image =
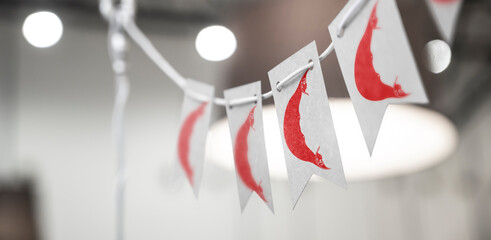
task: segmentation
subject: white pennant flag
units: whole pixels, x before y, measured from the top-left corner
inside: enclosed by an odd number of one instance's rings
[[[458,17],[463,0],[426,0],[431,12],[432,16],[436,23],[436,25],[442,36],[445,41],[450,44],[453,42],[453,38]]]
[[[253,191],[265,202],[272,212],[274,212],[273,205],[269,173],[264,136],[262,113],[262,105],[261,86],[260,81],[230,89],[224,91],[224,96],[226,100],[226,109],[233,146],[234,158],[241,209],[243,211]],[[254,100],[240,103],[240,99],[245,99],[247,98],[254,98]]]
[[[203,83],[191,80],[187,80],[186,84],[184,101],[182,106],[181,121],[176,149],[176,160],[174,178],[175,182],[183,177],[187,178],[193,189],[195,196],[198,196],[202,173],[207,135],[210,121],[212,106],[212,101],[214,94],[214,87]]]
[[[370,155],[373,150],[380,127],[388,104],[395,103],[427,103],[428,101],[402,23],[395,0],[368,0],[344,31],[344,35],[340,36],[337,35],[340,23],[350,9],[358,0],[351,0],[329,26],[329,30],[346,85],[357,115]]]
[[[292,203],[294,207],[313,173],[329,180],[338,185],[345,187],[346,183],[342,164],[327,95],[320,65],[319,58],[315,42],[312,42],[268,72],[279,123],[291,192]],[[276,85],[295,71],[309,63],[313,62],[313,67],[295,76],[278,90]]]

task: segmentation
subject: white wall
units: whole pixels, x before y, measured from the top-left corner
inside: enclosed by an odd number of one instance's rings
[[[15,67],[17,62],[16,47],[16,42],[10,37],[12,33],[12,28],[8,25],[11,23],[0,18],[0,29],[2,30],[0,36],[0,63],[0,179],[2,182],[9,181],[12,177],[13,168],[15,168],[15,163],[13,155],[13,144],[15,135],[13,129],[15,125],[15,107],[16,75]],[[0,10],[0,15],[5,17],[9,16],[8,12]]]

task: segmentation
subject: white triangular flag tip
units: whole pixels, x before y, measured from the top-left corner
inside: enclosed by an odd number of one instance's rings
[[[463,1],[464,0],[426,0],[426,2],[429,7],[432,16],[435,22],[437,27],[441,34],[444,40],[451,45],[453,41],[454,34],[458,17]]]

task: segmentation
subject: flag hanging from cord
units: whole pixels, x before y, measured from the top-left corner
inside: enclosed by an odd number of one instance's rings
[[[202,173],[207,135],[209,126],[212,107],[212,101],[214,94],[214,87],[203,83],[192,80],[187,80],[186,84],[184,101],[182,106],[181,123],[179,130],[176,153],[176,167],[174,173],[174,180],[176,181],[185,176],[192,187],[196,197],[198,196]]]
[[[353,18],[351,22],[341,35],[339,29],[346,14],[349,14],[358,0],[351,0],[329,26],[329,30],[346,86],[355,109],[364,138],[370,155],[372,154],[381,124],[388,104],[397,103],[424,103],[428,102],[422,83],[398,10],[395,0],[369,0],[362,6],[357,16]]]
[[[270,182],[269,171],[267,159],[262,116],[262,103],[261,86],[259,81],[223,91],[226,102],[226,111],[229,124],[233,147],[234,158],[241,209],[243,211],[252,192],[255,192],[266,204],[272,212],[274,212]],[[234,104],[234,100],[243,99],[253,96],[254,100],[238,104]]]
[[[291,197],[294,208],[312,174],[316,174],[340,186],[345,187],[346,183],[338,145],[321,69],[315,41],[306,46],[274,68],[268,72],[279,123],[291,192]],[[310,63],[312,64],[312,68],[307,68],[286,82],[284,80],[294,71]],[[278,83],[284,84],[278,89]]]

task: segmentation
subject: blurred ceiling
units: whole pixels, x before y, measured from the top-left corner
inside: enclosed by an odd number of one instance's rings
[[[266,83],[267,71],[311,41],[316,40],[319,50],[324,49],[331,42],[327,28],[328,24],[345,4],[347,0],[271,0],[265,1],[251,0],[138,0],[138,19],[145,31],[150,30],[157,34],[162,32],[162,28],[153,29],[144,23],[171,23],[180,22],[186,24],[193,23],[198,27],[215,23],[227,25],[237,36],[239,48],[229,61],[223,89],[258,80],[263,80],[263,89],[269,89]],[[426,6],[424,0],[397,0],[405,27],[431,102],[429,107],[441,112],[449,117],[459,126],[465,123],[475,109],[491,95],[491,12],[491,0],[465,0],[461,12],[452,49],[452,62],[449,68],[441,74],[431,74],[422,64],[422,50],[425,44],[431,40],[441,38]],[[43,7],[62,8],[85,13],[96,19],[98,26],[102,22],[98,12],[98,0],[1,0],[0,7],[4,8],[17,7]],[[347,93],[335,55],[331,54],[322,64],[328,90],[329,97],[346,97]]]
[[[138,14],[140,18],[164,19],[194,21],[203,22],[212,22],[217,21],[223,17],[226,13],[225,9],[236,7],[240,5],[254,4],[260,1],[256,0],[250,0],[248,1],[240,0],[167,0],[163,1],[157,0],[137,0],[138,10]],[[86,11],[86,12],[98,14],[98,0],[0,0],[0,5],[17,6],[36,6],[66,8],[74,9],[78,11]]]

